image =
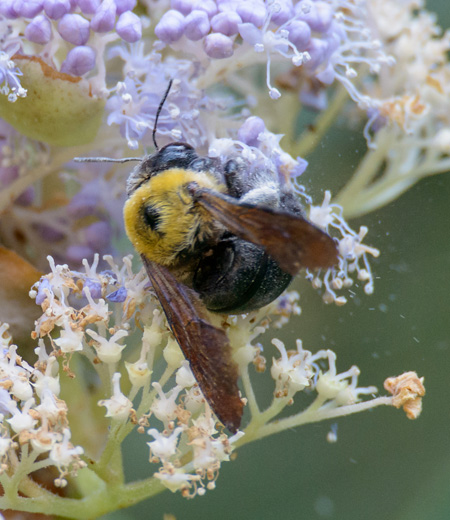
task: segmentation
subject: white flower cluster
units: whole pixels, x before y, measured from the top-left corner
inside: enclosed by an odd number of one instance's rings
[[[20,471],[20,467],[27,467],[29,474],[39,468],[54,466],[58,469],[58,476],[55,480],[55,485],[61,487],[67,485],[66,475],[75,473],[86,464],[80,458],[83,453],[83,447],[75,446],[70,442],[71,435],[67,416],[68,410],[65,402],[59,398],[60,388],[58,369],[60,364],[54,355],[48,355],[42,340],[36,350],[38,360],[33,368],[17,354],[17,346],[10,343],[10,337],[5,339],[6,325],[2,323],[0,330],[0,472],[10,475],[15,471]]]
[[[424,177],[450,171],[450,63],[448,56],[450,45],[450,31],[443,32],[437,24],[435,15],[423,9],[425,2],[421,0],[369,0],[370,22],[385,51],[395,59],[395,66],[382,69],[376,80],[365,84],[366,96],[378,100],[368,112],[369,116],[365,131],[370,150],[336,199],[345,209],[346,218],[358,216],[383,206],[395,199]]]
[[[170,334],[158,303],[148,290],[143,270],[134,275],[128,256],[120,267],[109,257],[105,257],[108,269],[100,270],[98,256],[92,265],[85,263],[85,272],[73,271],[66,266],[59,266],[49,257],[51,272],[35,285],[31,294],[42,307],[43,315],[37,321],[33,336],[38,344],[34,368],[18,356],[5,324],[0,327],[1,348],[0,371],[0,482],[6,489],[11,481],[2,479],[2,473],[9,476],[18,471],[29,473],[38,468],[56,467],[58,471],[55,486],[67,486],[67,478],[86,466],[84,455],[90,459],[90,469],[107,481],[107,467],[114,462],[97,455],[111,453],[134,428],[149,435],[149,462],[160,465],[148,479],[189,498],[214,489],[222,463],[229,460],[233,449],[251,441],[294,426],[355,413],[381,404],[403,406],[411,417],[420,413],[420,399],[424,391],[416,376],[396,379],[388,388],[394,396],[362,401],[361,396],[376,392],[375,387],[358,387],[359,370],[355,366],[342,373],[336,372],[336,354],[329,350],[321,350],[315,354],[303,349],[301,341],[297,341],[295,350],[289,351],[279,339],[271,340],[281,355],[273,360],[270,372],[275,384],[272,403],[264,410],[260,409],[251,381],[250,366],[258,372],[264,372],[267,360],[257,339],[272,325],[278,328],[287,322],[291,314],[299,314],[298,293],[287,293],[263,309],[239,316],[210,315],[211,323],[226,330],[242,380],[244,403],[248,403],[249,419],[242,431],[229,435],[221,427],[205,399],[178,344]],[[96,436],[83,439],[83,447],[72,445],[68,416],[75,409],[89,430],[99,432]],[[314,402],[303,411],[278,419],[279,414],[305,389],[314,392]],[[65,392],[65,400],[60,399],[61,386],[77,380],[78,392]],[[92,380],[92,370],[97,375],[96,391],[84,389],[87,380]],[[106,408],[104,415],[89,412],[95,405]],[[109,431],[104,430],[105,416],[112,422]],[[123,360],[124,349],[128,349],[128,361]],[[89,369],[80,360],[81,355],[88,361]],[[122,492],[126,497],[127,485],[123,484]],[[155,380],[153,372],[162,374]]]

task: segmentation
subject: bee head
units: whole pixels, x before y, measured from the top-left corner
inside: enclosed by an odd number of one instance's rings
[[[197,205],[188,187],[193,182],[203,187],[216,190],[222,189],[210,174],[183,169],[178,166],[162,171],[151,177],[132,192],[126,202],[124,209],[125,228],[128,236],[137,251],[151,260],[163,265],[172,266],[181,256],[185,256],[196,249],[201,242],[213,240],[218,228],[214,221],[204,209]],[[166,153],[172,153],[172,149]]]

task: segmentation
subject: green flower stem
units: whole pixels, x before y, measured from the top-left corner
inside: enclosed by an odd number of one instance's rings
[[[53,493],[52,493],[28,477],[26,477],[20,482],[19,489],[20,493],[21,493],[27,497],[32,498],[41,497],[45,495],[49,497],[53,496]]]
[[[286,151],[293,156],[298,156],[305,157],[312,153],[312,152],[320,142],[325,133],[332,124],[342,109],[343,105],[348,98],[348,94],[345,88],[341,84],[336,91],[333,99],[325,111],[321,112],[321,114],[318,118],[312,129],[305,130],[298,139],[290,144],[286,142]]]
[[[93,520],[109,512],[128,507],[162,492],[166,489],[157,478],[149,477],[149,478],[135,483],[92,487],[89,495],[81,499],[74,499],[58,496],[43,490],[42,495],[31,498],[16,495],[10,498],[5,495],[0,498],[0,509],[4,511],[9,509],[27,512],[40,513],[52,516],[59,516],[78,520]]]
[[[248,369],[248,365],[244,365],[246,366],[241,368],[241,377],[245,392],[245,395],[247,399],[252,419],[253,418],[261,414],[254,392],[253,387],[251,383]]]
[[[429,176],[441,173],[448,173],[450,170],[450,158],[446,158],[435,162],[433,165],[422,165],[415,170],[415,176],[420,177]]]
[[[29,446],[30,445],[26,444],[21,448],[20,461],[17,458],[14,462],[15,467],[13,475],[8,479],[4,486],[4,490],[5,496],[11,497],[17,495],[21,481],[32,471],[32,467],[38,455],[35,451],[29,456]]]
[[[410,175],[402,177],[391,177],[380,181],[359,193],[357,197],[354,198],[352,202],[344,202],[344,214],[346,218],[353,218],[358,217],[380,208],[393,201],[409,189],[419,180],[416,176]]]
[[[243,436],[241,445],[252,440],[260,439],[279,432],[305,424],[326,420],[358,413],[378,406],[385,405],[392,406],[392,397],[383,396],[371,400],[350,405],[337,407],[333,409],[324,409],[320,408],[317,410],[310,408],[298,414],[264,425],[257,431],[255,436],[251,439],[247,439],[247,436]]]
[[[92,467],[96,474],[108,483],[113,482],[116,484],[123,483],[124,478],[123,471],[122,453],[121,450],[122,435],[119,434],[123,426],[123,422],[115,421],[113,419],[111,426],[105,448],[98,463],[95,463]]]
[[[288,396],[281,398],[274,398],[270,406],[263,412],[253,415],[251,421],[245,429],[245,435],[236,442],[235,446],[238,447],[259,438],[259,433],[266,423],[281,412],[286,406],[292,397],[293,396]]]
[[[64,383],[61,387],[61,397],[68,405],[69,415],[68,415],[70,427],[72,435],[71,439],[74,444],[83,446],[87,457],[96,458],[100,455],[107,432],[108,423],[97,403],[103,396],[99,391],[103,386],[96,390],[87,388],[83,360],[78,356],[73,356],[71,362],[71,367],[76,377],[64,377]],[[83,421],[78,420],[82,413]]]

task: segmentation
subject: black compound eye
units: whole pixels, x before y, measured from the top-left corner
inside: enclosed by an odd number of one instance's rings
[[[149,206],[145,206],[143,215],[144,217],[145,223],[154,231],[156,231],[159,225],[161,218],[161,214],[154,206],[150,205]]]

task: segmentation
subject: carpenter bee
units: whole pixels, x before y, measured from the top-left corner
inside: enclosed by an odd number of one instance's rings
[[[264,168],[251,169],[247,161],[237,155],[225,161],[200,155],[188,143],[174,142],[158,150],[155,136],[158,117],[170,89],[170,84],[158,108],[153,135],[156,152],[143,158],[131,173],[127,182],[127,200],[124,207],[124,218],[127,235],[135,248],[140,254],[152,285],[166,315],[169,325],[187,360],[206,400],[222,423],[233,433],[239,429],[243,408],[237,384],[238,374],[226,333],[208,322],[206,310],[225,314],[241,314],[267,305],[281,294],[301,268],[329,268],[337,262],[337,249],[333,239],[306,219],[295,193],[274,180],[273,173]]]

